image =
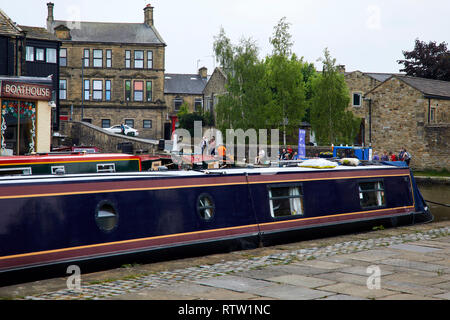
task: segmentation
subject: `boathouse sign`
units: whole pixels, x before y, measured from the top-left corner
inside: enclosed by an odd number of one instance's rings
[[[34,100],[43,100],[47,101],[51,100],[52,96],[52,86],[18,82],[6,81],[0,81],[0,88],[1,86],[0,96],[3,98],[29,99]]]

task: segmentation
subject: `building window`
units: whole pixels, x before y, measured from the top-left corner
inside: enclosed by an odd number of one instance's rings
[[[130,101],[131,99],[131,82],[130,80],[126,80],[125,83],[125,99],[126,101]]]
[[[151,102],[152,100],[152,83],[151,81],[147,81],[146,84],[146,98],[147,102]]]
[[[303,204],[303,194],[301,185],[293,185],[291,186],[271,186],[268,190],[269,196],[270,212],[272,217],[274,218],[304,215]]]
[[[65,48],[61,48],[60,51],[60,66],[62,67],[66,67],[67,65],[67,49]]]
[[[126,50],[125,53],[125,68],[131,68],[131,52],[130,50]]]
[[[436,108],[432,107],[431,109],[430,107],[430,122],[434,123],[436,120]]]
[[[134,68],[140,68],[140,69],[144,68],[144,51],[138,50],[140,51],[134,51]]]
[[[125,119],[125,125],[130,126],[128,127],[134,128],[134,120],[132,119]]]
[[[175,98],[174,101],[174,109],[175,111],[179,111],[181,106],[183,103],[183,99],[181,98]]]
[[[84,80],[84,100],[90,100],[90,81],[88,80]]]
[[[59,89],[59,99],[64,100],[68,99],[67,98],[67,80],[63,79],[60,80]]]
[[[93,100],[102,100],[103,92],[103,81],[101,80],[93,80]]]
[[[143,120],[143,128],[146,129],[151,129],[152,127],[152,120]]]
[[[111,68],[112,66],[112,50],[108,49],[110,50],[106,50],[106,68]]]
[[[353,93],[353,106],[356,107],[360,107],[361,105],[362,95],[359,93]]]
[[[194,108],[195,112],[200,112],[202,111],[203,103],[203,99],[199,98],[195,98],[194,104]]]
[[[111,127],[111,123],[110,119],[102,119],[101,122],[102,120],[101,124],[102,122],[102,128],[109,128]]]
[[[134,81],[134,101],[143,101],[143,97],[144,83],[143,81]]]
[[[153,69],[153,51],[147,51],[147,68],[149,69]]]
[[[385,204],[384,185],[382,181],[373,181],[369,182],[359,182],[359,192],[360,204],[363,209],[383,207]]]
[[[111,99],[111,80],[105,80],[105,99],[106,101],[110,101]]]
[[[103,66],[103,51],[101,50],[94,49],[93,52],[93,67],[100,68],[104,67]]]
[[[90,50],[88,49],[84,49],[83,58],[84,63],[84,67],[89,67],[90,59]]]
[[[34,47],[27,46],[26,49],[26,61],[28,61],[33,62],[34,60]]]
[[[35,57],[36,61],[45,61],[45,50],[41,48],[36,48],[35,50],[35,54],[36,56]]]
[[[57,63],[57,50],[53,48],[47,48],[46,51],[46,62],[49,63]]]

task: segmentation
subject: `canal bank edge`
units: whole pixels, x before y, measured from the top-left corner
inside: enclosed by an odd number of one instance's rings
[[[425,176],[419,176],[415,175],[414,177],[417,183],[420,184],[433,184],[450,185],[450,177],[445,177]]]

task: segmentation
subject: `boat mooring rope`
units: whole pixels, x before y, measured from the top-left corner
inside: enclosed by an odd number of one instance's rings
[[[446,207],[450,207],[450,204],[444,204],[431,201],[427,200],[424,201],[427,202],[438,205]]]

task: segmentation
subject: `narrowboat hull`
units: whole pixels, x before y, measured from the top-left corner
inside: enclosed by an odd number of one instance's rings
[[[293,168],[242,169],[203,172],[175,172],[96,174],[48,176],[13,177],[0,179],[0,272],[71,262],[142,253],[233,242],[244,243],[250,247],[284,238],[302,234],[308,230],[362,223],[370,223],[395,218],[410,223],[431,221],[432,217],[419,193],[409,169],[386,166],[342,168],[328,170]]]

